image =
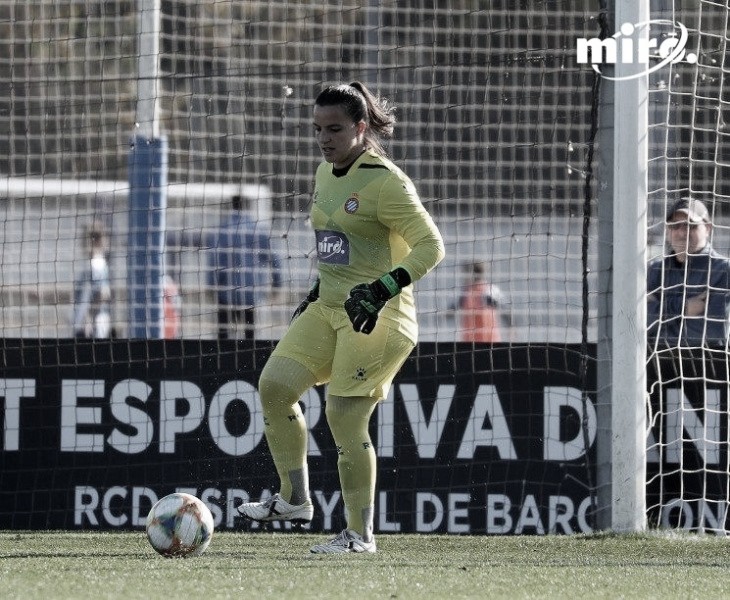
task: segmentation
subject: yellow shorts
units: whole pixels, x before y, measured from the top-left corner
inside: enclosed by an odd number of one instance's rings
[[[380,319],[374,330],[368,335],[354,331],[344,309],[335,309],[316,302],[310,305],[291,325],[274,350],[272,356],[285,357],[296,361],[311,371],[320,384],[328,383],[328,394],[346,397],[371,397],[382,399],[386,397],[395,376],[415,346],[406,336],[388,325],[387,321]]]

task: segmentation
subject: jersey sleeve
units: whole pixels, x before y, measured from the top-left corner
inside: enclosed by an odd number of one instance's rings
[[[445,257],[445,249],[442,236],[434,221],[421,202],[414,185],[409,179],[392,174],[386,180],[381,190],[381,197],[378,206],[378,219],[385,225],[400,235],[412,251],[393,267],[402,267],[408,272],[413,282],[420,279],[436,266]]]

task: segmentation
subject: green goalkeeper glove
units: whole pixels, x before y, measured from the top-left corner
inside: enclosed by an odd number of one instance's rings
[[[290,320],[290,323],[304,312],[309,305],[311,303],[315,301],[319,298],[319,291],[320,281],[318,277],[303,301],[302,301],[294,312]]]
[[[400,293],[401,289],[412,282],[410,276],[405,269],[399,267],[383,276],[370,284],[359,284],[353,288],[344,304],[345,309],[355,331],[370,335],[375,327],[380,312],[388,300]]]

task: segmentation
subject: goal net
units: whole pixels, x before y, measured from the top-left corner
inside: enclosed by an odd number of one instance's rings
[[[497,2],[486,11],[463,1],[429,9],[430,4],[360,3],[344,9],[336,3],[162,2],[158,125],[169,146],[166,227],[173,242],[167,246],[167,270],[181,286],[184,338],[217,337],[215,297],[205,277],[208,256],[183,235],[215,230],[230,208],[230,198],[246,183],[245,200],[257,219],[270,224],[273,248],[281,257],[287,285],[272,301],[261,302],[256,334],[261,339],[279,338],[293,306],[313,277],[312,239],[306,221],[313,170],[320,158],[311,135],[311,102],[322,84],[359,79],[398,105],[399,127],[389,152],[417,183],[421,196],[446,233],[447,263],[419,287],[422,339],[444,341],[465,337],[454,309],[473,262],[479,262],[503,305],[498,318],[499,337],[512,342],[580,342],[583,301],[581,294],[582,173],[589,118],[586,110],[592,72],[570,63],[575,37],[594,34],[596,7],[564,2],[555,11]],[[91,219],[100,219],[110,232],[109,250],[115,299],[113,321],[121,336],[127,333],[126,285],[129,145],[138,127],[137,11],[134,2],[99,3],[71,1],[3,2],[7,80],[12,81],[1,115],[7,130],[0,167],[5,206],[3,335],[49,337],[70,335],[71,288],[83,257],[82,228]]]
[[[730,251],[728,216],[730,161],[730,135],[727,124],[730,96],[727,52],[729,11],[726,2],[702,1],[692,4],[673,2],[652,3],[652,17],[672,22],[656,28],[658,34],[679,36],[678,22],[688,29],[687,58],[670,64],[650,75],[649,249],[653,260],[648,276],[649,337],[648,374],[650,384],[648,455],[650,470],[647,501],[651,522],[662,527],[674,527],[727,534],[729,493],[727,329],[728,263],[721,258],[707,258],[711,249],[726,257]],[[698,200],[709,211],[705,218],[701,214],[702,206],[689,204]],[[680,200],[690,200],[675,212]],[[691,305],[699,299],[701,303],[695,311]],[[691,216],[681,208],[691,206]]]
[[[467,533],[570,533],[592,529],[595,494],[597,291],[596,181],[592,177],[593,136],[600,120],[594,69],[576,62],[576,39],[600,36],[605,2],[456,1],[452,2],[217,1],[163,0],[156,51],[141,36],[156,2],[68,0],[0,1],[0,75],[10,84],[0,96],[0,240],[0,329],[8,372],[0,382],[4,400],[3,491],[36,507],[36,514],[13,511],[0,515],[5,526],[137,526],[161,473],[168,487],[186,488],[217,506],[217,526],[234,527],[234,503],[275,490],[256,404],[256,375],[316,274],[314,243],[308,217],[313,175],[321,157],[312,138],[312,100],[325,84],[360,80],[399,107],[390,156],[410,176],[445,237],[447,257],[416,289],[421,342],[375,418],[373,435],[381,462],[376,530]],[[705,0],[691,10],[667,7],[656,18],[680,20],[688,29],[697,65],[673,64],[651,75],[650,202],[653,249],[662,252],[665,205],[672,197],[698,193],[714,214],[713,242],[723,249],[724,154],[726,6]],[[717,514],[728,494],[706,485],[705,472],[723,478],[727,470],[724,378],[710,377],[704,365],[699,379],[723,390],[706,417],[671,391],[686,380],[662,375],[651,443],[653,511],[664,516],[699,499],[683,496],[684,479],[683,445],[716,451],[720,461],[701,473],[701,504]],[[215,239],[238,205],[271,246],[246,287],[253,312],[222,310]],[[310,449],[319,528],[335,527],[336,476],[319,389],[302,399],[311,428]],[[104,320],[76,324],[79,281],[86,275],[93,230],[99,226],[109,274],[107,344],[86,340]],[[27,483],[22,471],[39,464],[49,442],[63,451],[46,481],[77,481],[69,490]],[[477,335],[464,296],[475,279],[484,283],[478,296],[494,325]],[[153,186],[133,179],[147,136],[160,139],[147,166],[163,177]],[[162,326],[148,337],[135,334],[139,313]],[[141,212],[137,191],[155,187],[154,209]],[[135,294],[150,270],[163,279]],[[140,107],[152,98],[154,107],[142,116]],[[73,516],[63,517],[67,495]]]

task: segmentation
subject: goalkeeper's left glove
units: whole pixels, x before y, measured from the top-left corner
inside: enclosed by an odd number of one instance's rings
[[[400,266],[370,284],[359,284],[353,288],[344,304],[345,309],[355,331],[367,334],[371,333],[375,327],[380,312],[389,299],[397,295],[403,287],[410,284],[411,280],[410,275]]]

